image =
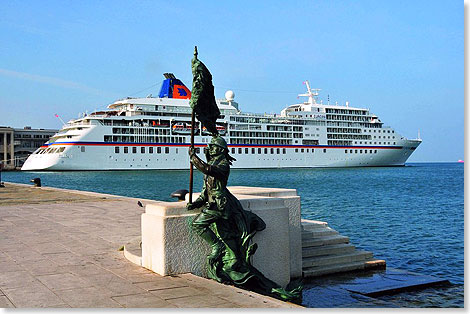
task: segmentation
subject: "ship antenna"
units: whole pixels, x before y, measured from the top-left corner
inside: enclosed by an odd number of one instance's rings
[[[316,99],[314,98],[320,94],[318,92],[322,89],[314,89],[310,88],[310,85],[308,80],[307,80],[303,83],[306,84],[307,89],[307,93],[303,94],[299,94],[298,96],[302,96],[309,97],[308,104],[316,104]]]

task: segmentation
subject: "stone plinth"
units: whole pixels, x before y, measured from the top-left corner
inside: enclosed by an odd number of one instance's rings
[[[161,275],[170,275],[190,272],[196,275],[207,276],[206,257],[210,250],[209,246],[196,234],[191,229],[191,222],[199,212],[186,210],[186,202],[159,202],[146,205],[146,211],[142,216],[142,266],[152,270]],[[294,210],[285,205],[296,198],[288,199],[258,195],[247,195],[235,193],[236,187],[234,193],[241,203],[244,209],[255,213],[263,219],[267,226],[265,230],[257,233],[253,240],[258,245],[258,249],[253,258],[253,265],[267,277],[282,286],[287,285],[291,278],[291,261],[290,236],[291,232],[290,213]],[[300,239],[300,199],[299,201],[299,235]],[[301,240],[296,244],[301,248]]]
[[[283,200],[285,205],[289,210],[289,234],[290,256],[290,269],[291,273],[290,275],[292,279],[302,277],[302,247],[301,243],[302,239],[301,236],[301,205],[300,196],[297,195],[296,189],[270,188],[237,186],[233,186],[228,188],[232,194],[237,195],[241,194],[248,195],[265,196],[279,198]]]

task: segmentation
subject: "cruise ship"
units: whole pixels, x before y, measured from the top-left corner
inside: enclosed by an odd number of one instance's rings
[[[320,89],[312,89],[306,80],[306,93],[300,95],[306,101],[285,107],[279,114],[242,113],[232,91],[227,91],[224,99],[216,100],[221,113],[217,123],[217,129],[227,142],[231,155],[237,159],[232,168],[298,168],[331,167],[398,166],[403,166],[412,153],[421,144],[421,139],[407,139],[392,128],[383,124],[379,117],[367,109],[346,105],[326,104],[318,99]],[[188,148],[190,144],[191,123],[190,90],[170,72],[166,74],[158,97],[125,98],[108,105],[106,110],[92,112],[70,121],[27,159],[21,170],[108,170],[189,169]],[[197,122],[195,126],[195,145],[197,153],[204,159],[203,148],[212,140],[206,129]]]

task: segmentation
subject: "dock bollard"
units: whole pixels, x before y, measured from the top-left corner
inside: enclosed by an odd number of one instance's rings
[[[178,199],[178,201],[185,201],[185,197],[189,192],[188,190],[184,189],[179,189],[181,190],[177,190],[170,194],[171,197],[174,197]]]
[[[33,182],[35,186],[35,187],[39,187],[43,186],[41,184],[41,179],[39,178],[35,178],[29,181],[32,182]]]

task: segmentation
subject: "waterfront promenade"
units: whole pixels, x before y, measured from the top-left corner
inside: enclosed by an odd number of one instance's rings
[[[43,187],[39,188],[18,184],[7,183],[0,191],[0,307],[34,308],[39,307],[117,308],[121,307],[136,308],[156,307],[175,308],[292,308],[298,305],[285,302],[188,274],[169,277],[164,277],[128,261],[119,250],[125,243],[141,235],[140,218],[145,209],[137,205],[137,199],[94,193]],[[145,204],[152,201],[140,200]]]

